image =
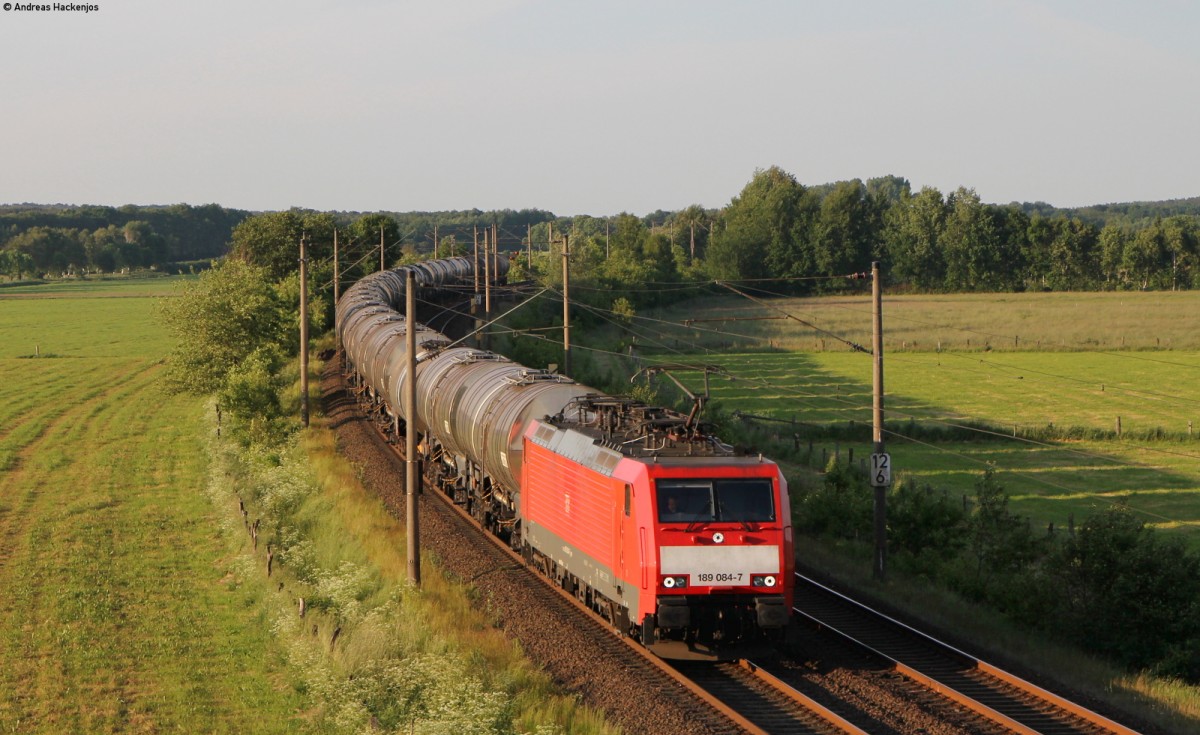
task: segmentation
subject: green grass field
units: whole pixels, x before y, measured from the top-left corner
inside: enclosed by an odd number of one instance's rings
[[[420,590],[408,588],[403,529],[359,483],[359,469],[342,457],[322,417],[283,453],[286,467],[264,460],[253,470],[235,442],[215,439],[209,400],[163,394],[157,383],[170,338],[156,318],[156,304],[178,279],[55,283],[0,292],[0,480],[0,733],[195,732],[217,733],[360,732],[383,725],[372,718],[414,708],[403,731],[448,731],[502,718],[517,732],[608,733],[614,730],[524,658],[519,646],[493,627],[469,589],[444,577],[431,562]],[[274,536],[253,548],[238,509],[240,499],[261,519],[255,493],[302,493],[310,493],[288,533],[303,525],[308,535],[287,548],[311,550],[317,584],[296,586],[303,552],[267,577],[265,556]],[[347,606],[336,616],[316,605],[302,621],[296,609],[296,593],[336,598]],[[346,598],[361,586],[374,596]]]
[[[1178,292],[1120,292],[918,295],[884,296],[885,352],[949,350],[1026,350],[1031,351],[1200,349],[1200,332],[1194,328],[1192,316],[1200,310],[1200,291]],[[684,351],[760,349],[768,345],[790,351],[842,351],[847,349],[838,337],[869,347],[871,336],[871,307],[869,286],[862,295],[813,298],[772,298],[768,308],[725,292],[699,301],[686,302],[652,315],[669,324],[695,320],[688,328],[640,320],[636,330],[646,336],[645,342]],[[755,298],[768,298],[771,292],[746,288]],[[823,333],[804,327],[795,319],[802,319],[828,332]]]
[[[1194,327],[1200,294],[1191,293],[1055,294],[894,297],[885,301],[885,384],[889,450],[897,470],[955,494],[970,494],[981,471],[990,465],[1013,497],[1012,507],[1038,525],[1062,527],[1116,501],[1126,503],[1150,524],[1181,535],[1200,547],[1200,349],[1200,334]],[[725,409],[799,424],[762,422],[785,439],[808,425],[871,424],[872,358],[793,321],[695,322],[687,329],[646,321],[634,326],[646,350],[658,349],[647,361],[669,360],[723,366],[731,377],[711,377],[713,395]],[[869,346],[870,307],[865,300],[841,297],[773,302],[783,309],[848,340]],[[721,300],[708,310],[682,306],[657,317],[702,319],[773,314],[752,303]],[[740,344],[766,346],[769,352],[674,352],[731,339],[734,332],[755,337],[735,340]],[[982,426],[993,433],[959,430],[951,441],[929,439],[932,430]],[[868,442],[837,446],[844,459],[853,448],[857,462],[872,450]],[[702,387],[697,373],[679,375],[694,389]],[[833,442],[821,445],[831,455]]]
[[[305,730],[300,697],[291,687],[258,605],[265,589],[228,582],[234,550],[221,534],[205,489],[208,462],[202,439],[209,427],[199,400],[162,395],[156,381],[168,343],[152,314],[155,296],[164,292],[164,280],[99,285],[89,282],[23,289],[25,294],[0,293],[0,525],[0,727],[3,732],[289,732]],[[30,298],[43,287],[50,298]]]

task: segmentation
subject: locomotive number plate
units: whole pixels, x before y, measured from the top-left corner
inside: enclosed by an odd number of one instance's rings
[[[730,585],[743,584],[749,577],[749,575],[742,573],[717,572],[717,573],[702,572],[696,575],[696,583],[713,586],[720,585]]]
[[[780,548],[775,545],[764,544],[756,546],[664,546],[660,548],[661,560],[659,572],[666,575],[685,574],[689,576],[691,585],[714,587],[748,585],[752,574],[778,574],[781,567]]]

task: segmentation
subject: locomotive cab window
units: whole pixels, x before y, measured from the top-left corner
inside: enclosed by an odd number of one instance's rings
[[[727,479],[699,480],[663,479],[656,482],[656,490],[659,522],[665,523],[724,522],[773,522],[775,518],[775,506],[772,482],[765,478],[731,478]]]

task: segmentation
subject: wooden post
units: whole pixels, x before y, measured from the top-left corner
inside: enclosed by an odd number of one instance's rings
[[[438,258],[439,241],[438,236],[438,226],[435,222],[433,233],[433,258],[436,259]]]
[[[531,224],[527,224],[527,269],[532,271],[532,233]]]
[[[492,316],[491,293],[491,281],[492,283],[490,260],[491,262],[490,247],[490,242],[492,238],[492,233],[490,228],[484,230],[483,253],[484,306],[484,324],[490,323]],[[490,345],[490,340],[485,332],[481,335],[483,342],[483,349],[489,349]]]
[[[420,479],[417,470],[416,444],[417,426],[415,407],[417,370],[415,272],[410,267],[406,272],[406,328],[407,376],[403,391],[403,409],[406,426],[406,449],[405,458],[406,480],[406,518],[408,579],[410,583],[420,586],[418,492]]]
[[[499,279],[499,235],[498,224],[494,223],[492,229],[492,275],[493,281],[498,283]]]
[[[470,311],[473,318],[473,329],[474,341],[476,348],[482,347],[479,332],[481,325],[477,315],[480,298],[479,271],[480,266],[479,251],[479,238],[478,227],[476,224],[473,228],[474,257],[473,258],[473,277],[474,287]]]
[[[335,227],[333,235],[333,294],[335,314],[335,347],[340,349],[340,321],[337,316],[337,305],[340,298],[340,286],[339,253],[338,233]]]
[[[492,239],[492,233],[489,229],[485,229],[484,234],[484,322],[492,322],[492,253],[491,248],[497,245]]]
[[[872,262],[873,335],[873,430],[874,452],[878,454],[885,454],[884,429],[883,337],[882,316],[882,285],[878,262]],[[874,522],[875,560],[873,575],[876,580],[884,580],[886,576],[886,487],[874,487]]]
[[[384,228],[381,223],[380,230],[380,272],[384,271],[386,269],[385,262],[385,251]]]
[[[300,303],[299,307],[300,321],[300,399],[301,419],[304,427],[309,427],[309,401],[308,396],[309,390],[308,373],[309,333],[306,243],[307,235],[303,233],[300,242]]]
[[[1120,438],[1122,435],[1122,426],[1121,417],[1117,415],[1115,423],[1115,429],[1117,438]]]
[[[563,319],[564,323],[563,328],[564,351],[563,366],[563,374],[569,377],[571,373],[570,321],[569,290],[569,236],[563,235]]]

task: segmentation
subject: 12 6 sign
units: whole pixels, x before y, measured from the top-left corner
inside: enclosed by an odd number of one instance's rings
[[[884,453],[872,453],[871,460],[870,485],[874,487],[888,487],[891,483],[891,463],[890,454]]]

